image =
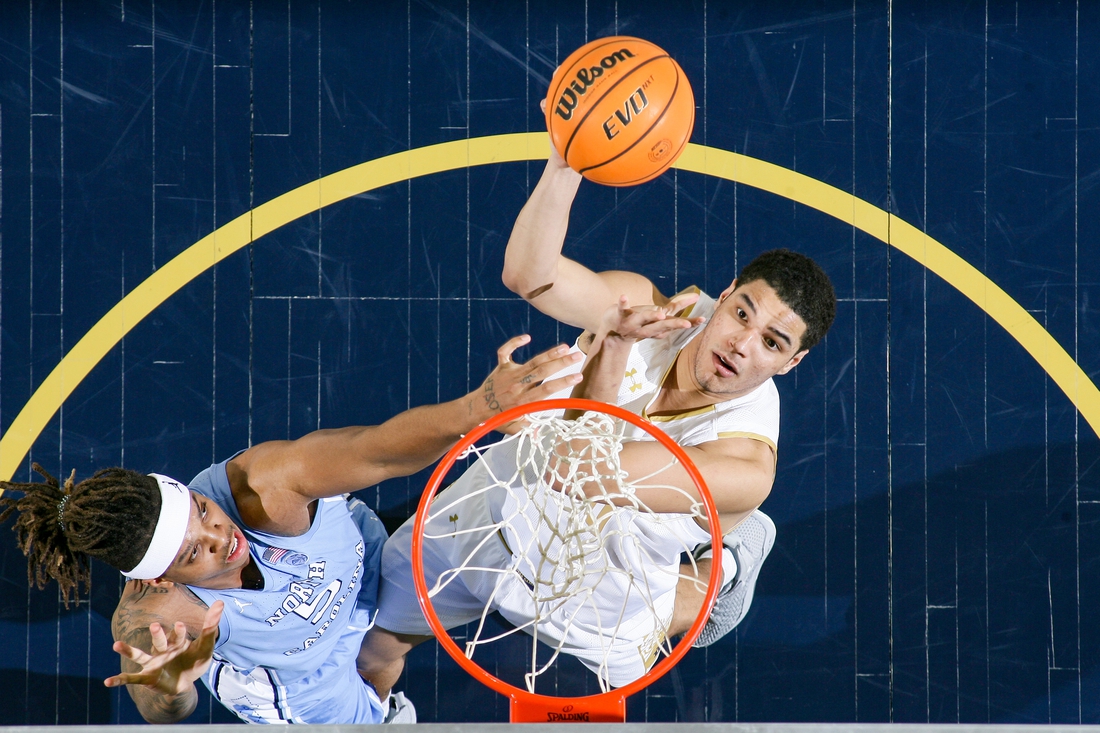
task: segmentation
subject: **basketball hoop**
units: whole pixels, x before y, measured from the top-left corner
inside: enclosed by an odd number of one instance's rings
[[[652,654],[665,656],[629,683],[612,688],[595,661],[584,661],[599,677],[603,692],[578,698],[536,693],[536,680],[561,653],[576,653],[557,646],[546,663],[537,662],[533,652],[525,690],[489,673],[472,658],[476,649],[504,635],[480,639],[503,577],[524,592],[515,579],[519,577],[532,594],[532,622],[518,625],[536,640],[543,640],[540,613],[567,615],[567,627],[576,608],[584,608],[605,576],[614,576],[627,593],[643,594],[653,578],[621,566],[621,555],[638,555],[629,523],[638,519],[653,524],[690,521],[692,517],[706,518],[713,547],[723,546],[717,509],[702,477],[684,450],[660,429],[618,406],[574,398],[539,401],[507,410],[471,431],[443,457],[427,484],[416,514],[411,546],[414,584],[423,613],[444,650],[471,676],[510,699],[510,722],[625,722],[627,699],[668,672],[687,652],[704,627],[721,583],[721,562],[712,561],[701,612],[673,649],[662,632]],[[495,483],[467,494],[472,497],[496,490],[506,492],[516,506],[513,514],[478,528],[483,538],[460,566],[441,573],[431,589],[424,570],[424,544],[455,538],[466,530],[424,536],[430,520],[457,519],[456,502],[435,501],[441,483],[454,463],[465,456],[485,454],[490,448],[477,448],[476,442],[496,428],[524,418],[527,426],[494,446],[513,442],[501,454],[515,457],[520,468],[503,479],[493,477],[493,468],[484,469]],[[653,476],[631,478],[624,472],[602,470],[616,463],[627,425],[636,427],[671,452],[669,466],[678,465],[689,474],[701,498],[687,515],[654,512],[635,498],[634,488],[667,488],[688,497],[682,489],[643,483]],[[464,652],[450,636],[431,599],[461,575],[484,570],[492,589],[474,637]],[[480,568],[472,559],[483,547],[498,540],[517,558],[510,568]],[[586,463],[601,466],[601,487],[617,479],[620,490],[591,497],[577,488],[593,471],[575,471]],[[598,645],[613,648],[618,625],[600,629]],[[583,418],[571,422],[555,416],[562,410],[584,411]],[[600,558],[602,554],[619,558],[620,567],[610,568],[612,561]],[[519,539],[514,532],[527,533],[530,552]],[[693,548],[684,545],[673,548],[677,557]],[[696,567],[696,576],[680,575],[703,587]],[[571,440],[572,452],[566,453],[561,442]],[[654,611],[652,602],[633,600]],[[666,588],[672,577],[658,578]]]

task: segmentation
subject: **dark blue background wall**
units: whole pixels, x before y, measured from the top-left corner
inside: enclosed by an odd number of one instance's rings
[[[1100,368],[1100,259],[1096,218],[1100,113],[1100,8],[1096,3],[899,1],[842,2],[348,2],[335,0],[47,2],[4,2],[0,16],[0,428],[5,429],[58,360],[114,303],[178,253],[235,216],[297,186],[378,156],[449,140],[542,128],[537,103],[557,62],[587,39],[617,33],[643,36],[667,48],[690,75],[698,105],[694,142],[746,154],[804,173],[894,212],[974,264],[1036,317],[1095,380]],[[694,283],[715,294],[757,251],[784,245],[812,254],[831,274],[842,302],[831,334],[780,386],[784,401],[778,479],[766,506],[780,529],[748,619],[718,646],[692,652],[675,672],[629,702],[632,720],[1100,722],[1099,587],[1100,448],[1094,433],[1033,359],[980,309],[913,261],[858,231],[770,193],[674,171],[634,190],[582,186],[566,251],[592,267],[638,269],[669,292]],[[396,184],[324,209],[278,230],[193,281],[140,324],[93,370],[43,432],[14,478],[27,481],[31,459],[58,474],[115,464],[187,477],[254,441],[297,436],[316,427],[376,422],[408,406],[459,396],[480,381],[506,337],[530,330],[540,348],[575,335],[540,318],[499,283],[502,254],[512,222],[542,168],[535,162],[462,170]],[[54,589],[27,593],[24,560],[9,539],[0,544],[0,724],[138,721],[127,695],[100,685],[119,665],[110,648],[109,620],[120,586],[117,573],[97,565],[91,599],[65,611]],[[424,720],[505,720],[506,702],[463,675],[433,644],[415,651],[404,684]],[[424,484],[422,475],[362,492],[389,521],[408,516]],[[229,720],[205,700],[192,720]]]

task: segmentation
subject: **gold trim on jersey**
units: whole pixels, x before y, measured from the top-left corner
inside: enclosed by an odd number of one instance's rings
[[[669,375],[679,359],[686,344],[679,349],[666,368],[652,397],[642,410],[640,415],[643,419],[654,423],[665,422],[701,415],[715,410],[714,404],[698,408],[694,408],[670,415],[651,416],[648,412],[649,407],[656,401],[664,389],[664,385]],[[696,293],[702,295],[702,291],[696,285],[691,285],[676,293],[673,297],[687,293]],[[685,318],[690,317],[698,301],[687,308],[680,316]],[[719,303],[715,300],[715,311]]]
[[[775,452],[777,452],[777,446],[770,438],[756,433],[739,431],[729,431],[725,432],[720,432],[716,435],[719,439],[734,438],[745,438],[754,440],[765,443]]]
[[[728,431],[726,432],[719,432],[717,435],[718,439],[740,438],[745,439],[755,440],[763,443],[771,448],[773,456],[773,471],[777,468],[778,455],[777,445],[770,439],[759,434],[749,432],[735,431]]]
[[[643,418],[655,423],[662,422],[667,422],[709,413],[715,411],[715,404],[703,407],[689,410],[672,415],[649,416],[643,410]]]

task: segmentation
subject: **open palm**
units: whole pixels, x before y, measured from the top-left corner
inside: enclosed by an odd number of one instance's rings
[[[151,654],[121,641],[116,641],[113,646],[116,652],[140,666],[142,671],[135,673],[121,673],[104,681],[109,688],[124,685],[141,685],[168,695],[177,695],[191,688],[209,667],[217,638],[218,626],[225,605],[217,600],[206,612],[201,633],[194,639],[189,638],[185,624],[177,622],[169,635],[160,623],[153,622],[149,627],[152,640]]]

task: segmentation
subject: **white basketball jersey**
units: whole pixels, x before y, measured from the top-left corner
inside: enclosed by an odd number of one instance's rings
[[[618,405],[656,424],[679,444],[689,446],[726,438],[747,438],[765,442],[776,452],[779,435],[779,395],[773,380],[769,379],[749,394],[710,406],[672,416],[648,416],[647,410],[656,398],[680,351],[705,328],[705,324],[678,332],[664,339],[646,339],[633,344],[617,400]],[[714,313],[717,301],[701,292],[699,300],[689,311],[689,315],[710,318]],[[583,364],[579,363],[557,373],[555,377],[580,372]],[[644,431],[633,427],[632,438],[648,439]],[[552,395],[556,398],[568,397],[571,387]],[[576,343],[571,350],[581,351]]]

